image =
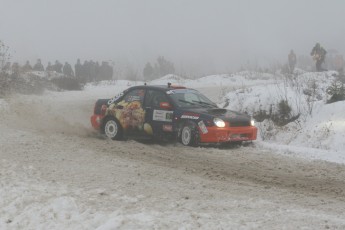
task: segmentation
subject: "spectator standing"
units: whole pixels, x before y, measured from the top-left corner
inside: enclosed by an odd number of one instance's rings
[[[74,75],[73,70],[71,66],[68,62],[65,62],[64,66],[63,67],[63,74],[68,77],[73,77]]]
[[[38,59],[36,64],[34,65],[33,70],[36,71],[44,71],[44,67],[41,62],[41,59]]]
[[[48,62],[48,64],[46,68],[46,71],[54,71],[54,68],[51,64],[51,62]]]
[[[26,61],[26,63],[22,68],[22,72],[25,72],[23,73],[28,72],[33,70],[32,66],[31,66],[29,61]]]
[[[318,43],[316,43],[316,44],[313,48],[311,52],[311,57],[312,55],[313,59],[316,63],[316,71],[320,72],[323,71],[327,70],[322,68],[322,63],[324,63],[326,54],[328,52]]]
[[[58,73],[62,73],[62,69],[63,65],[57,60],[56,59],[54,66],[53,65],[53,70],[57,72]]]

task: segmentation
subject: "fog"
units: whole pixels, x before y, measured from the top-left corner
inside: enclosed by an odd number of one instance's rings
[[[29,59],[32,64],[40,57],[44,65],[49,61],[70,62],[73,66],[78,58],[82,60],[111,60],[115,66],[130,65],[141,73],[143,66],[148,62],[154,63],[158,56],[163,56],[174,63],[178,72],[189,74],[206,74],[236,71],[242,66],[257,65],[264,67],[277,63],[286,63],[289,50],[294,49],[297,55],[308,55],[317,41],[327,50],[334,49],[345,55],[345,1],[341,0],[323,1],[317,0],[204,0],[55,0],[0,0],[0,39],[11,48],[12,60],[22,63]]]

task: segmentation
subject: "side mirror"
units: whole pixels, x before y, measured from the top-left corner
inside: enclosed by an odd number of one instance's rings
[[[165,109],[172,109],[173,108],[171,104],[167,102],[160,102],[160,108]]]

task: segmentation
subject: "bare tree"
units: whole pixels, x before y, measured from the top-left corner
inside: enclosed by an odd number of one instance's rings
[[[6,63],[9,61],[10,57],[9,51],[9,47],[7,46],[0,40],[0,71],[2,71]]]

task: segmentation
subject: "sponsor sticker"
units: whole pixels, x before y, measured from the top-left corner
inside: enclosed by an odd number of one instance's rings
[[[182,114],[181,119],[199,119],[199,117],[197,116],[187,115],[183,115]]]
[[[195,119],[195,120],[199,119],[200,115],[199,114],[191,113],[183,113],[185,114],[181,115],[181,119]]]
[[[199,121],[198,124],[198,125],[200,128],[203,134],[209,133],[208,132],[208,130],[204,122],[203,121]]]
[[[117,95],[108,101],[108,105],[112,104],[113,103],[119,98],[123,96],[124,94],[122,91],[121,93]]]
[[[141,97],[136,95],[132,95],[127,98],[127,102],[140,101],[141,99]]]
[[[173,111],[158,110],[154,110],[153,113],[153,120],[156,121],[161,121],[172,122],[173,115]]]

